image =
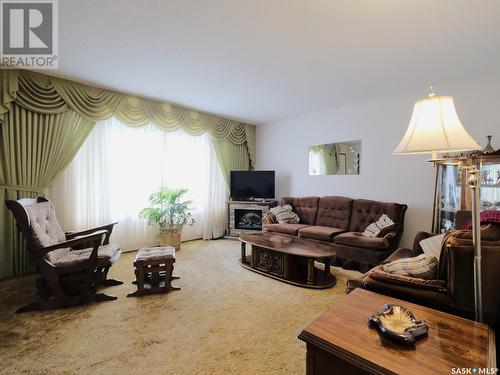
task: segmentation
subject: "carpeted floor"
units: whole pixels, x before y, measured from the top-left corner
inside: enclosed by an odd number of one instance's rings
[[[124,281],[124,285],[107,288],[107,292],[118,296],[119,300],[58,311],[14,314],[15,310],[35,298],[34,277],[0,281],[0,374],[303,374],[305,370],[305,346],[297,337],[302,328],[343,296],[346,280],[360,274],[336,268],[332,269],[338,280],[334,289],[314,290],[297,287],[248,271],[238,264],[240,242],[228,240],[186,242],[177,254],[176,275],[182,278],[174,283],[183,290],[163,295],[126,298],[126,294],[134,290],[132,264],[135,253],[124,254],[110,272],[111,277]]]

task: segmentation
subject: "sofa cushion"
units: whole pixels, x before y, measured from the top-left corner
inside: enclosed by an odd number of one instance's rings
[[[363,236],[362,233],[356,232],[345,232],[347,233],[342,233],[334,237],[334,243],[355,247],[360,247],[369,249],[384,250],[388,248],[389,244],[386,238],[376,237],[371,238]]]
[[[36,245],[40,247],[47,247],[66,241],[65,233],[60,226],[56,217],[54,208],[50,202],[42,202],[25,207],[29,220],[29,225]]]
[[[384,282],[402,285],[413,288],[427,289],[432,290],[438,292],[446,292],[446,282],[442,280],[429,280],[407,276],[397,275],[387,273],[382,270],[381,267],[377,267],[368,273],[364,280],[365,284],[370,278]]]
[[[304,228],[299,229],[298,233],[299,237],[303,238],[307,238],[319,240],[324,241],[332,241],[335,235],[345,232],[345,230],[337,228],[333,228],[325,226],[309,226]]]
[[[62,256],[55,258],[51,263],[57,268],[62,268],[79,264],[86,261],[89,257],[92,251],[92,248],[85,248],[87,249],[69,251]],[[119,246],[115,244],[107,244],[109,245],[100,246],[98,250],[98,259],[97,264],[100,266],[104,266],[114,257],[116,253],[120,251]]]
[[[65,234],[57,220],[55,213],[55,210],[51,202],[42,202],[31,205],[25,206],[25,209],[29,219],[29,225],[35,245],[40,248],[48,247],[65,241],[66,239]],[[68,253],[71,250],[68,248],[61,248],[46,254],[45,258],[52,262]]]
[[[281,199],[281,205],[285,205],[288,204],[292,206],[294,212],[296,212],[300,219],[300,223],[311,225],[315,225],[316,218],[318,207],[319,197],[310,196],[312,197],[285,197]]]
[[[403,207],[406,207],[400,204],[375,201],[362,199],[357,199],[353,201],[352,213],[349,226],[349,232],[363,232],[370,224],[375,222],[384,214],[385,214],[396,223],[400,223],[402,219]]]
[[[408,276],[423,279],[436,279],[438,260],[434,254],[420,254],[419,256],[400,259],[394,261],[383,265],[383,270],[392,275]]]
[[[339,196],[328,196],[319,198],[318,210],[315,225],[336,228],[342,229],[347,231],[349,227],[349,223],[351,215],[353,199]]]
[[[302,224],[269,224],[264,227],[264,230],[270,232],[274,232],[292,235],[296,235],[298,234],[298,230],[302,228],[308,227],[308,225]]]
[[[134,262],[143,261],[147,261],[151,262],[158,261],[165,261],[168,259],[175,259],[175,248],[171,246],[165,247],[147,247],[139,249]]]

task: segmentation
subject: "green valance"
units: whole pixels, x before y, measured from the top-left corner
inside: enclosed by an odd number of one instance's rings
[[[9,103],[15,100],[16,104],[33,112],[43,114],[55,114],[64,112],[70,109],[87,119],[91,121],[99,121],[115,116],[123,123],[132,127],[137,127],[152,123],[164,131],[173,131],[181,128],[190,135],[201,135],[207,131],[213,140],[225,140],[237,145],[246,143],[251,163],[253,166],[255,149],[255,129],[253,125],[228,119],[166,103],[155,101],[91,86],[63,79],[23,70],[6,70],[2,72],[2,84],[0,108],[0,124],[9,107]]]
[[[0,126],[2,123],[4,114],[8,112],[10,108],[10,103],[16,99],[16,94],[18,90],[18,75],[16,70],[0,70],[0,85],[1,83],[0,92]]]

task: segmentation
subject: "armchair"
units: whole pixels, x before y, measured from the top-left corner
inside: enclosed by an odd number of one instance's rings
[[[16,312],[62,308],[94,301],[98,302],[117,299],[116,297],[101,293],[96,293],[98,285],[118,285],[123,283],[106,277],[111,265],[119,258],[121,251],[118,245],[109,243],[110,234],[115,223],[108,225],[77,232],[64,233],[57,220],[52,203],[43,197],[37,197],[33,199],[22,199],[17,201],[7,200],[6,204],[13,214],[16,221],[16,225],[26,242],[29,253],[42,277],[37,279],[37,286],[41,300],[21,308]]]
[[[473,264],[473,257],[472,234],[471,230],[456,230],[448,233],[444,238],[436,278],[431,280],[389,274],[383,271],[382,265],[398,259],[413,257],[423,253],[419,243],[423,239],[434,235],[426,232],[419,232],[414,240],[413,249],[401,248],[397,250],[380,265],[372,269],[357,279],[348,281],[346,293],[360,287],[420,304],[470,318],[474,317]],[[497,276],[500,265],[500,224],[486,224],[481,227],[483,257],[483,306],[486,323],[495,328],[499,319],[500,305],[500,296],[497,291],[498,278]]]

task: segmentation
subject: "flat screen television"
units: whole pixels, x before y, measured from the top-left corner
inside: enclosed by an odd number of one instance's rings
[[[275,199],[275,171],[231,171],[230,180],[230,194],[232,199],[239,200],[254,198],[263,199]]]

